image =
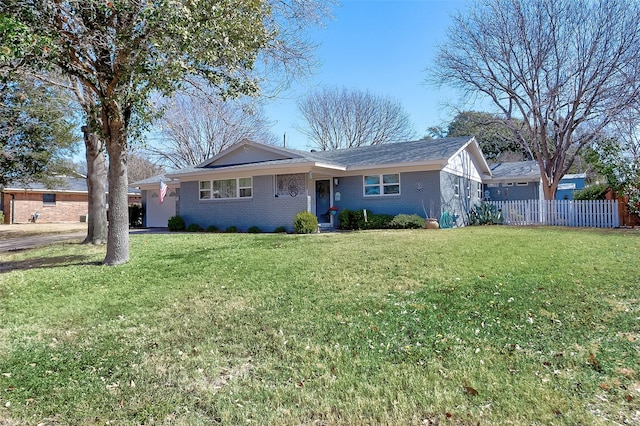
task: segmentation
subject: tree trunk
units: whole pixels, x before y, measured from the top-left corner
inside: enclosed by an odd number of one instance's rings
[[[544,172],[542,174],[541,183],[543,191],[543,195],[545,200],[554,200],[556,195],[557,189],[559,182],[559,178],[557,182],[555,178],[551,183]]]
[[[129,258],[129,233],[128,200],[127,153],[127,142],[124,122],[114,117],[122,117],[121,111],[103,106],[103,129],[105,129],[107,149],[109,159],[108,178],[109,189],[108,196],[108,219],[109,223],[108,230],[107,251],[104,264],[109,265],[116,265],[128,262]]]
[[[89,126],[83,126],[82,130],[84,134],[84,138],[86,151],[87,173],[88,203],[88,221],[87,235],[82,244],[94,244],[98,245],[105,244],[107,240],[107,228],[106,205],[105,195],[107,175],[107,168],[103,142],[98,135],[90,131]]]

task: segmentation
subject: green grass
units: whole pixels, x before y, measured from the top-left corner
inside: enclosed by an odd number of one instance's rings
[[[70,243],[3,256],[0,277],[0,424],[375,424],[590,424],[635,423],[640,422],[640,234],[636,231],[606,231],[542,228],[472,227],[452,230],[341,233],[312,235],[189,234],[131,236],[131,262],[117,267],[101,266],[104,248]]]

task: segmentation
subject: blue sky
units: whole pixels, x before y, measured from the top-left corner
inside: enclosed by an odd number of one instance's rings
[[[315,54],[320,64],[313,76],[294,85],[277,99],[266,103],[266,115],[274,121],[273,132],[281,138],[286,131],[287,147],[305,150],[309,147],[304,136],[294,129],[294,124],[303,122],[296,105],[296,99],[311,89],[326,86],[333,86],[364,90],[390,97],[400,102],[409,114],[419,137],[424,136],[428,127],[448,122],[452,118],[451,111],[444,105],[457,102],[456,93],[424,84],[427,74],[425,70],[432,62],[437,44],[444,40],[446,30],[451,21],[450,15],[464,6],[465,0],[342,0],[341,5],[335,8],[332,20],[328,21],[325,28],[314,30],[310,33],[312,39],[320,45]]]

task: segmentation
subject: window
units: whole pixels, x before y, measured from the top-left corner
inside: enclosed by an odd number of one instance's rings
[[[467,189],[467,198],[471,199],[471,186],[469,181],[467,184],[466,191]]]
[[[286,196],[295,197],[298,195],[303,194],[305,189],[305,174],[302,173],[298,174],[292,174],[276,175],[276,189],[275,196],[278,197],[288,197]]]
[[[200,181],[200,199],[202,200],[207,199],[211,199],[211,182],[209,181]]]
[[[364,195],[367,196],[390,195],[396,195],[400,194],[400,174],[383,174],[381,175],[368,175],[364,176]]]
[[[528,182],[518,182],[517,181],[516,186],[528,186]]]
[[[459,184],[456,183],[454,186],[454,195],[455,197],[459,197],[460,193],[459,188]]]
[[[208,181],[200,181],[199,186],[199,194],[200,200],[204,200],[230,198],[252,198],[252,178],[239,178]]]
[[[43,194],[43,205],[56,205],[56,194]]]

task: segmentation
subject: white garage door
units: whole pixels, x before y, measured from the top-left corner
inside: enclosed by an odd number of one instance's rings
[[[169,194],[164,199],[162,204],[159,204],[158,190],[150,193],[146,206],[146,220],[147,218],[146,227],[167,227],[168,219],[176,214],[176,198],[174,189],[169,189]]]

